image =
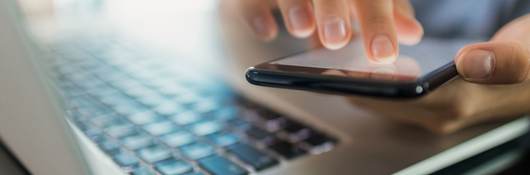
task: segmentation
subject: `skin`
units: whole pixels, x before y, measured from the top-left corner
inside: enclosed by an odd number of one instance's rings
[[[530,34],[526,31],[530,31],[530,15],[526,15],[515,20],[505,26],[488,42],[469,45],[461,49],[455,60],[460,77],[454,79],[426,96],[419,99],[404,101],[393,101],[359,97],[349,97],[352,103],[380,115],[403,122],[420,126],[436,133],[445,134],[454,132],[465,127],[484,122],[496,120],[504,120],[519,116],[530,111],[528,107],[530,103],[530,82],[527,77],[530,67]],[[470,57],[470,53],[477,50],[484,50],[493,52],[494,56],[492,71],[488,76],[470,76],[477,68],[477,63]]]
[[[331,49],[339,49],[346,45],[356,33],[360,34],[364,40],[364,45],[367,55],[375,61],[384,62],[392,62],[399,53],[398,42],[409,45],[418,43],[423,35],[423,29],[414,16],[414,12],[408,0],[297,0],[279,0],[275,1],[259,0],[240,0],[238,6],[245,21],[255,33],[257,37],[265,41],[273,40],[278,34],[278,25],[272,16],[271,9],[276,7],[280,9],[287,28],[290,34],[299,38],[305,38],[313,35],[317,36],[324,47]],[[391,47],[384,50],[374,47],[376,38],[384,38],[382,43]],[[355,22],[359,24],[360,31],[355,31],[351,24]]]
[[[487,42],[471,44],[461,49],[455,57],[455,62],[460,76],[452,80],[428,95],[417,99],[396,101],[363,97],[347,97],[352,103],[382,116],[423,127],[437,133],[450,133],[474,124],[494,120],[505,120],[529,112],[528,105],[530,101],[530,82],[528,78],[530,67],[530,23],[530,14],[514,20],[500,30]],[[317,37],[323,47],[331,49],[338,49],[347,44],[354,35],[359,35],[363,38],[365,51],[371,60],[386,63],[391,63],[395,61],[395,56],[399,54],[398,43],[414,45],[419,42],[424,34],[420,23],[415,19],[412,7],[408,0],[280,0],[273,1],[259,0],[239,0],[238,6],[245,20],[254,31],[257,37],[267,41],[273,40],[278,35],[278,25],[271,13],[271,8],[279,8],[283,17],[289,33],[298,38]],[[358,31],[351,27],[354,22],[360,26]]]

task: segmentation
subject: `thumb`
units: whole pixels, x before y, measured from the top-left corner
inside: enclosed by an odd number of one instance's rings
[[[526,80],[530,69],[530,53],[527,46],[519,42],[501,41],[491,41],[489,42],[481,43],[465,46],[459,53],[455,61],[459,74],[468,81],[486,84],[505,84],[518,83]]]

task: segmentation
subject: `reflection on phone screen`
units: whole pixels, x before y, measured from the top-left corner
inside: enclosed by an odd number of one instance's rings
[[[419,78],[439,68],[452,62],[455,55],[462,46],[471,42],[470,40],[447,40],[425,39],[417,45],[413,46],[400,46],[400,54],[395,62],[391,64],[385,64],[377,63],[368,59],[364,53],[360,39],[356,39],[344,48],[337,50],[318,49],[291,56],[270,62],[269,64],[284,67],[308,69],[315,69],[310,72],[318,71],[322,74],[329,75],[379,79],[414,80]]]

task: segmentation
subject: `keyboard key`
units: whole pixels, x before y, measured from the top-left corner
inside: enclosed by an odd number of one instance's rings
[[[149,133],[152,135],[157,136],[158,136],[170,133],[174,131],[179,127],[173,123],[173,122],[168,121],[164,121],[166,122],[161,122],[149,124],[144,126],[143,128]]]
[[[272,132],[276,132],[284,128],[285,126],[286,121],[287,123],[287,119],[285,118],[277,118],[275,119],[266,121],[265,123],[265,127],[268,131]]]
[[[214,148],[210,145],[203,143],[194,143],[192,144],[186,145],[181,147],[180,149],[183,154],[187,157],[191,159],[196,160],[210,155],[214,153]]]
[[[61,95],[63,95],[68,98],[84,95],[87,92],[79,88],[63,88],[62,86],[61,91]]]
[[[177,175],[185,173],[192,171],[192,166],[186,162],[185,162],[181,160],[176,160],[175,158],[171,158],[159,162],[155,164],[155,169],[157,169],[161,174],[166,175]]]
[[[129,97],[117,91],[117,92],[110,94],[100,94],[100,92],[91,92],[94,93],[93,95],[100,97],[101,102],[105,104],[110,106],[114,106],[123,105],[129,103],[132,99]]]
[[[119,97],[116,101],[116,99],[108,98],[108,96],[113,96],[116,94],[120,94],[120,91],[110,87],[101,87],[96,90],[88,91],[88,95],[89,94],[99,100],[108,107],[112,107],[111,105],[115,103],[113,102],[119,102],[119,100],[128,100],[126,99],[119,99]],[[109,101],[110,100],[112,101]]]
[[[177,132],[173,133],[172,133],[162,136],[161,139],[164,143],[173,148],[188,144],[194,142],[195,140],[194,136],[190,133],[182,131]]]
[[[258,115],[262,120],[267,121],[275,120],[281,118],[281,115],[275,112],[265,109],[259,109],[256,111]]]
[[[85,93],[78,96],[72,96],[67,92],[62,92],[65,91],[60,89],[59,92],[63,94],[61,94],[65,101],[65,103],[64,104],[67,110],[73,110],[77,108],[82,108],[88,106],[88,107],[92,107],[95,102],[93,102],[91,98]],[[78,90],[81,91],[83,90]]]
[[[288,142],[276,139],[269,145],[269,148],[278,154],[288,159],[292,159],[302,155],[306,153],[303,149],[299,148],[292,144]]]
[[[329,143],[332,143],[337,142],[334,139],[327,136],[321,133],[314,131],[313,131],[309,137],[303,140],[303,142],[309,145],[314,147]]]
[[[160,105],[155,108],[155,111],[159,114],[167,116],[171,116],[183,111],[185,110],[180,106],[175,103],[171,102],[169,103],[165,103]]]
[[[105,131],[106,133],[115,138],[120,138],[131,134],[135,132],[134,127],[133,125],[127,124],[124,124],[120,125],[115,125],[108,127]]]
[[[71,81],[77,82],[77,85],[83,89],[87,90],[91,90],[95,89],[103,84],[103,82],[90,75],[82,75],[85,77],[78,77],[82,79],[78,79],[76,76],[81,74],[74,74],[69,77],[73,80]]]
[[[163,117],[160,116],[153,112],[147,111],[145,112],[137,113],[126,117],[132,122],[138,125],[143,125],[152,123],[163,120]]]
[[[245,130],[249,128],[251,126],[249,122],[248,121],[237,118],[235,118],[233,119],[228,121],[229,125],[235,129],[238,130]]]
[[[158,87],[161,93],[162,93],[167,96],[173,96],[171,97],[179,96],[188,92],[188,90],[187,88],[176,85],[170,85],[168,86]]]
[[[220,106],[213,100],[209,99],[207,100],[202,100],[198,102],[194,105],[193,106],[194,111],[195,111],[201,114],[205,114],[210,113],[219,108]]]
[[[320,153],[328,151],[332,149],[336,141],[333,139],[320,133],[313,131],[310,136],[303,140],[303,144],[304,143],[309,147],[308,150],[313,154],[320,154]]]
[[[106,95],[105,94],[102,98],[102,102],[110,106],[119,114],[126,116],[145,111],[146,110],[145,106],[135,101],[131,98],[123,94],[119,93],[118,94]]]
[[[310,131],[308,128],[301,124],[297,122],[291,121],[286,121],[284,125],[283,129],[288,135],[290,141],[293,142],[297,142],[304,139],[308,137],[310,133]]]
[[[152,107],[158,106],[165,103],[170,103],[171,101],[162,96],[157,94],[152,94],[154,95],[146,95],[136,98],[143,104]]]
[[[139,133],[137,134],[131,135],[121,138],[123,145],[128,148],[132,150],[134,150],[145,147],[153,143],[153,141],[151,137],[145,134],[141,134]]]
[[[88,125],[86,125],[85,129],[84,127],[84,132],[87,137],[93,140],[94,139],[97,137],[99,137],[103,135],[103,133],[100,129],[96,128],[93,128]]]
[[[271,132],[275,132],[283,128],[284,124],[285,123],[287,119],[282,116],[281,114],[265,109],[255,109],[247,111],[246,110],[246,115],[251,116],[253,116],[264,123],[265,127],[264,128],[269,131]]]
[[[229,133],[220,133],[216,134],[208,135],[207,137],[215,144],[222,147],[230,145],[236,143],[240,140],[239,136]]]
[[[112,72],[113,73],[104,75],[98,74],[97,77],[108,83],[121,80],[122,79],[126,77],[126,75],[122,73],[118,73],[115,69],[112,69]]]
[[[133,97],[138,98],[145,96],[150,96],[154,94],[156,94],[156,92],[146,87],[140,86],[138,87],[126,89],[125,88],[124,93],[128,95]]]
[[[307,129],[305,126],[297,122],[288,120],[284,124],[283,130],[290,134],[295,134],[304,130]]]
[[[183,112],[175,115],[171,117],[171,121],[172,120],[176,123],[180,125],[187,125],[195,123],[199,121],[200,121],[201,117],[197,114],[195,112],[187,111],[188,112]]]
[[[182,174],[185,175],[206,175],[200,172],[189,172],[191,173]]]
[[[183,105],[191,105],[195,103],[196,103],[201,100],[201,97],[200,97],[192,92],[190,92],[182,94],[178,97],[174,99],[179,103]]]
[[[171,81],[172,80],[166,77],[168,76],[156,76],[158,77],[149,80],[149,86],[159,90],[165,93],[168,92],[173,92],[174,89],[169,89],[175,87],[175,82]],[[158,74],[161,72],[157,72]],[[174,94],[177,95],[179,94]],[[166,88],[167,87],[169,88]]]
[[[237,143],[228,147],[229,152],[230,152],[235,155],[241,160],[247,164],[252,166],[255,169],[259,171],[272,166],[277,165],[278,161],[272,157],[262,152],[247,144],[243,143]]]
[[[221,121],[227,121],[236,118],[238,114],[237,108],[229,106],[231,107],[225,107],[217,111],[213,114],[214,118]]]
[[[142,85],[138,82],[134,80],[127,78],[120,81],[117,81],[111,82],[112,85],[123,91],[127,90],[128,89],[132,89],[137,87],[141,87]]]
[[[171,157],[171,152],[169,149],[159,145],[153,145],[148,147],[140,149],[137,152],[140,157],[147,162],[152,163]]]
[[[147,107],[144,106],[144,105],[134,101],[130,100],[129,101],[128,103],[118,105],[113,107],[114,110],[118,113],[125,116],[128,116],[143,112],[148,111]]]
[[[101,108],[101,105],[97,105],[99,104],[96,102],[90,97],[86,95],[84,95],[82,96],[72,97],[68,99],[68,105],[72,106],[70,107],[75,107],[79,108],[86,107],[100,106]],[[78,87],[70,87],[73,88],[79,89]]]
[[[210,173],[214,175],[244,175],[248,174],[248,172],[234,163],[227,159],[216,155],[212,155],[214,156],[207,157],[198,161],[201,167],[205,169]]]
[[[102,137],[98,138],[100,139],[96,139],[96,142],[101,149],[106,152],[109,153],[117,151],[120,147],[120,145],[115,141],[108,139],[110,138]]]
[[[273,134],[269,132],[255,126],[252,126],[245,130],[245,134],[250,137],[256,140],[261,141],[265,141],[270,138],[273,137]]]
[[[145,166],[139,166],[137,167],[136,167],[132,170],[131,171],[129,174],[134,175],[156,175],[155,172],[154,172],[147,167]]]
[[[141,67],[142,68],[137,68],[139,69],[135,71],[134,74],[130,74],[133,76],[143,82],[145,86],[146,85],[152,87],[150,83],[150,82],[143,80],[148,80],[153,79],[159,77],[151,70],[146,70],[145,68]]]
[[[191,129],[193,133],[197,135],[202,136],[214,133],[219,131],[222,129],[222,125],[220,123],[212,121],[207,121],[209,122],[204,122],[193,125]]]
[[[131,167],[137,165],[139,162],[137,158],[132,154],[125,151],[120,151],[118,152],[112,156],[116,163],[117,163],[122,167]]]
[[[105,128],[110,126],[113,125],[126,124],[126,121],[114,114],[106,114],[108,115],[103,115],[97,116],[91,119],[90,121],[96,126],[101,128]]]
[[[91,118],[98,116],[108,114],[113,112],[108,108],[104,106],[96,105],[90,105],[88,106],[83,106],[75,107],[75,110],[84,117]]]

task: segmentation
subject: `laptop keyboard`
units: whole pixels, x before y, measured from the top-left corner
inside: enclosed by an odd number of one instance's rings
[[[163,59],[154,59],[155,56],[142,52],[142,47],[133,47],[129,42],[111,41],[66,40],[52,45],[50,49],[52,54],[51,75],[57,81],[55,83],[65,100],[70,120],[90,139],[118,165],[127,173],[138,175],[160,174],[167,175],[181,174],[194,175],[204,174],[221,175],[234,175],[254,173],[277,166],[282,162],[304,156],[323,153],[330,150],[337,144],[337,140],[322,132],[303,123],[247,99],[235,93],[219,78],[183,69],[169,71]]]

